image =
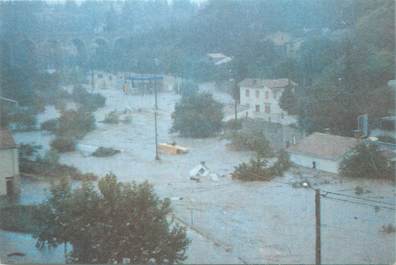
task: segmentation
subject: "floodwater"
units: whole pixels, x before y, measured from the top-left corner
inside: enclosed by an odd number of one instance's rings
[[[89,133],[79,142],[84,145],[112,147],[121,150],[120,154],[106,158],[100,158],[84,155],[78,151],[61,155],[61,162],[75,166],[85,172],[91,172],[101,175],[111,172],[117,175],[120,181],[151,181],[160,197],[181,198],[172,202],[177,220],[188,227],[188,235],[192,241],[188,251],[187,263],[314,263],[315,230],[314,193],[312,189],[293,187],[292,182],[308,180],[313,187],[387,203],[382,206],[395,204],[395,187],[392,183],[369,180],[344,180],[337,176],[326,176],[310,170],[291,171],[284,177],[278,177],[269,182],[259,182],[243,183],[231,180],[228,175],[240,162],[249,160],[254,154],[247,152],[237,152],[228,150],[226,146],[227,142],[219,137],[204,139],[185,139],[169,133],[171,122],[171,113],[180,96],[169,93],[159,93],[158,142],[175,142],[190,149],[187,154],[175,156],[160,154],[161,160],[155,162],[154,119],[154,97],[150,95],[140,96],[124,95],[122,91],[110,90],[99,91],[107,98],[106,106],[95,113],[97,121],[103,120],[105,114],[115,109],[121,111],[128,109],[132,110],[132,122],[128,124],[121,123],[116,125],[97,123],[97,129]],[[336,197],[345,201],[335,200],[330,195],[322,198],[322,263],[391,263],[395,261],[396,250],[395,235],[381,232],[382,225],[389,224],[395,225],[395,211],[385,207],[373,208],[378,203],[354,204],[355,199],[348,197]],[[204,179],[199,183],[189,180],[189,170],[204,160],[209,169],[220,176],[218,180]],[[23,182],[26,197],[25,202],[39,202],[45,195],[46,184]],[[35,244],[18,234],[1,232],[0,238],[32,251]],[[49,135],[38,132],[16,134],[17,141],[31,142],[35,141],[48,147]],[[360,196],[354,193],[355,186],[361,186],[371,191]],[[218,92],[215,97],[222,99],[224,104],[232,103],[231,98]],[[49,262],[37,253],[34,262]],[[38,191],[29,198],[32,189]]]

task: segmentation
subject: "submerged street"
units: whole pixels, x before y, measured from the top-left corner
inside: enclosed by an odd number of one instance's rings
[[[395,224],[395,210],[390,209],[396,195],[395,186],[384,181],[372,180],[356,181],[311,170],[295,168],[288,171],[284,177],[278,177],[268,182],[257,182],[245,183],[233,180],[228,176],[241,161],[248,161],[255,154],[245,151],[231,151],[227,146],[228,141],[220,138],[194,139],[182,138],[170,133],[171,114],[179,96],[169,93],[159,93],[159,106],[158,129],[159,143],[174,142],[189,149],[187,154],[176,155],[160,154],[161,161],[154,161],[155,154],[153,108],[154,100],[152,95],[125,95],[120,89],[97,90],[106,97],[106,106],[95,113],[97,128],[85,136],[79,143],[80,149],[103,146],[118,149],[122,152],[112,157],[100,158],[86,155],[86,150],[79,150],[61,155],[61,162],[78,168],[85,172],[92,172],[100,176],[112,172],[123,182],[141,182],[146,180],[153,184],[159,196],[171,198],[176,220],[180,224],[188,227],[188,237],[193,241],[188,248],[186,263],[314,263],[315,230],[314,189],[298,186],[303,181],[308,181],[312,187],[387,203],[374,207],[378,203],[353,204],[354,198],[334,197],[342,200],[322,198],[322,263],[391,263],[395,255],[396,243],[393,235],[381,232],[381,227],[386,224]],[[0,253],[2,257],[13,250],[26,253],[24,260],[31,262],[63,262],[62,247],[57,248],[49,260],[46,253],[38,254],[31,237],[14,233],[0,232],[0,240],[8,242]],[[25,180],[22,184],[21,203],[38,203],[45,198],[49,184]],[[47,148],[50,136],[44,132],[15,133],[17,143],[35,143]],[[132,122],[128,124],[105,124],[100,122],[108,112],[114,110],[123,111],[127,109],[132,110]],[[189,179],[189,171],[203,160],[210,171],[219,175],[217,179],[207,178],[198,183]],[[213,91],[215,96],[227,104],[232,103],[232,98],[220,92]],[[356,196],[355,186],[360,186],[371,192]],[[51,117],[55,116],[53,110],[45,112]]]

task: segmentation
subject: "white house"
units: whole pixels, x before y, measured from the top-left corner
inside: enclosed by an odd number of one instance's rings
[[[12,136],[9,131],[10,130],[0,128],[0,195],[14,195],[19,193],[20,182],[19,177],[18,149]]]
[[[298,144],[290,146],[287,150],[290,156],[290,160],[296,164],[305,167],[317,169],[333,173],[338,173],[340,163],[346,154],[359,143],[359,140],[355,138],[321,133],[316,132],[301,140]]]
[[[290,115],[280,107],[279,102],[282,94],[287,87],[290,86],[293,92],[297,84],[290,80],[285,78],[281,79],[255,79],[247,78],[239,83],[240,89],[240,102],[241,106],[246,106],[245,116],[253,118],[264,118],[266,121],[280,123],[286,125],[296,123],[296,117]]]

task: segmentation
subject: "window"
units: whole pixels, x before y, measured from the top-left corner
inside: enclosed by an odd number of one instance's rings
[[[259,98],[260,92],[259,90],[256,90],[256,98]]]
[[[265,93],[265,99],[269,99],[269,92],[267,90]]]
[[[255,107],[255,111],[258,112],[260,112],[260,105],[256,105]]]
[[[271,112],[270,108],[270,104],[267,104],[266,102],[265,107],[265,113],[270,113]]]
[[[249,97],[250,92],[249,89],[246,89],[245,92],[245,96],[248,97]]]

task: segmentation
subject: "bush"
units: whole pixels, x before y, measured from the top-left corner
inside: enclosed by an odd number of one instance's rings
[[[54,165],[58,164],[60,157],[60,156],[56,150],[52,150],[52,149],[46,152],[43,158],[44,161],[52,165]]]
[[[118,153],[120,153],[120,151],[112,148],[100,147],[98,147],[92,155],[98,157],[107,157],[112,156]]]
[[[267,166],[267,161],[260,158],[259,156],[255,159],[251,159],[249,163],[242,163],[236,167],[234,171],[231,175],[232,178],[244,181],[267,181],[271,180],[274,176],[283,176],[284,171],[288,170],[291,166],[291,162],[290,162],[288,153],[282,149],[278,154],[277,161],[270,167]]]
[[[244,163],[244,162],[237,166],[234,171],[231,175],[232,179],[236,179],[244,181],[256,181],[271,180],[273,177],[272,171],[268,168],[267,167],[267,162],[268,161],[257,158],[258,159],[251,159],[249,163]]]
[[[39,150],[43,147],[40,145],[26,144],[22,143],[18,145],[19,160],[20,159],[33,159],[37,158]]]
[[[389,224],[387,225],[383,225],[381,231],[384,233],[389,234],[396,233],[396,229],[394,225],[393,224]]]
[[[34,161],[30,160],[21,160],[20,165],[20,171],[23,173],[40,177],[41,178],[55,178],[70,177],[75,180],[97,180],[97,176],[92,173],[82,173],[76,168],[72,166],[65,165],[58,162],[51,161],[43,159],[38,159]]]
[[[288,170],[292,165],[290,159],[289,155],[284,149],[280,150],[278,156],[277,155],[277,160],[271,168],[273,172],[274,175],[281,176],[283,175],[284,171]]]
[[[8,123],[12,123],[15,124],[15,129],[17,130],[24,131],[28,131],[36,129],[36,125],[37,121],[35,114],[31,109],[27,108],[26,110],[16,112],[8,115]]]
[[[118,124],[119,122],[119,115],[117,111],[115,110],[112,111],[106,114],[105,119],[103,121],[104,123],[113,124]]]
[[[244,130],[231,132],[230,134],[226,135],[227,139],[231,140],[231,146],[237,150],[248,150],[255,151],[259,157],[267,158],[268,157],[272,157],[274,154],[269,142],[261,130],[245,129]]]
[[[8,231],[28,233],[32,233],[35,231],[36,225],[33,217],[34,213],[37,209],[37,207],[32,205],[10,205],[5,207],[0,208],[0,229]]]
[[[170,132],[179,132],[181,136],[197,138],[203,138],[212,136],[219,132],[222,128],[223,112],[223,105],[220,103],[214,100],[211,94],[203,93],[199,94],[195,94],[187,97],[182,97],[180,102],[176,104],[174,113],[172,115],[173,121],[173,125]]]
[[[50,144],[53,149],[61,153],[75,151],[75,142],[72,138],[62,137],[58,137],[54,139]]]
[[[238,130],[242,129],[242,120],[237,120],[233,119],[228,121],[224,123],[224,129],[229,130]]]
[[[62,113],[58,120],[59,125],[55,135],[66,138],[77,139],[81,138],[91,131],[95,128],[95,119],[91,112],[87,112],[80,108],[81,109],[75,110],[71,110],[63,112]]]
[[[106,101],[105,97],[100,94],[96,93],[90,93],[83,87],[79,85],[75,86],[73,90],[72,97],[75,102],[79,103],[84,110],[89,112],[93,112],[102,107],[105,106],[105,101]]]
[[[42,123],[40,128],[42,129],[40,130],[46,130],[51,132],[54,133],[58,130],[59,123],[58,119],[51,119]]]
[[[339,170],[341,175],[345,177],[360,178],[387,178],[394,179],[394,170],[392,166],[390,161],[385,157],[381,153],[376,145],[372,144],[365,145],[367,144],[362,143],[352,150],[341,162]]]
[[[121,121],[125,124],[130,124],[132,121],[132,117],[129,115],[125,116],[125,118]]]

